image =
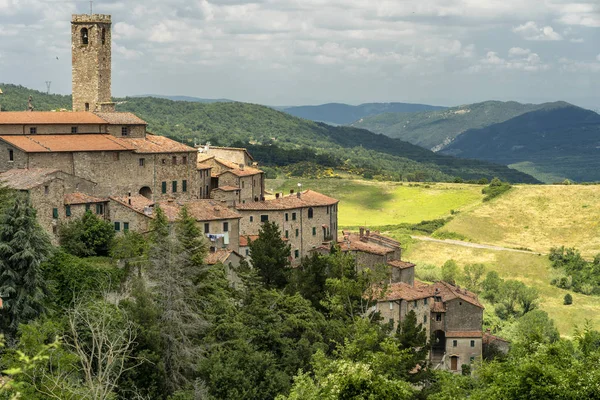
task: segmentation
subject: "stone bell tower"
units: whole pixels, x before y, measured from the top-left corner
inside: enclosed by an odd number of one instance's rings
[[[111,16],[100,14],[78,14],[72,16],[71,28],[72,38],[72,95],[73,111],[114,112],[115,106],[111,98]]]

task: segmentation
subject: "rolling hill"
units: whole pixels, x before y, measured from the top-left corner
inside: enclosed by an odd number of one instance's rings
[[[279,108],[280,110],[297,117],[307,119],[318,122],[322,122],[335,125],[343,125],[351,123],[365,117],[385,113],[408,113],[439,110],[444,109],[445,107],[417,104],[391,102],[393,103],[367,103],[356,106],[338,103],[330,103],[321,105],[309,106],[300,106]]]

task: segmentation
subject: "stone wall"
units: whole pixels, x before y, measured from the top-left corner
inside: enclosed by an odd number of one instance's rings
[[[4,172],[10,169],[17,168],[27,168],[28,157],[26,153],[12,146],[5,142],[0,141],[0,172]],[[13,150],[13,161],[10,161],[10,154],[9,150]]]
[[[402,268],[391,267],[392,277],[392,283],[398,282],[402,282],[406,283],[410,285],[414,285],[414,267],[400,269]]]
[[[219,248],[226,248],[231,250],[238,251],[239,249],[240,223],[240,219],[237,218],[233,219],[228,219],[208,221],[199,221],[200,230],[206,235],[205,225],[208,224],[208,234],[224,234],[224,223],[228,224],[229,245],[225,245],[223,238],[218,239],[212,242],[207,238],[207,244],[212,247]]]
[[[56,177],[52,177],[44,184],[36,187],[29,190],[29,195],[32,205],[36,210],[37,219],[39,224],[43,228],[50,234],[53,244],[58,244],[58,226],[60,222],[65,220],[63,211],[64,197],[65,192],[64,187],[64,181]],[[55,208],[58,213],[57,218],[54,218],[53,211]]]
[[[154,170],[155,188],[153,191],[155,200],[163,200],[169,198],[173,198],[185,200],[200,199],[200,181],[198,172],[196,168],[196,152],[189,153],[175,153],[159,154],[155,155],[155,172]],[[162,182],[166,182],[167,189],[167,193],[162,194]],[[187,188],[186,192],[182,192],[183,180],[187,180]],[[177,181],[177,191],[173,193],[173,181]],[[183,155],[187,157],[187,163],[183,165],[182,160]],[[176,164],[173,163],[173,157],[176,157]]]
[[[451,370],[451,357],[458,357],[456,371],[461,371],[461,366],[464,364],[469,364],[481,358],[482,354],[482,338],[458,338],[448,337],[446,340],[446,350],[445,367],[447,370]],[[473,341],[474,347],[470,346]],[[454,346],[455,340],[456,342],[456,346]]]
[[[481,331],[483,322],[483,309],[476,306],[459,298],[446,302],[446,323],[447,331]]]
[[[108,125],[107,129],[107,133],[113,136],[121,138],[121,137],[126,138],[144,138],[146,135],[146,125]],[[128,134],[125,136],[122,135],[122,128],[127,126],[128,130]]]
[[[47,125],[42,124],[36,125],[22,124],[20,125],[0,125],[0,135],[30,135],[30,128],[35,127],[36,129],[36,134],[71,134],[73,126],[77,128],[77,133],[81,134],[92,133],[98,134],[99,133],[107,133],[104,125],[83,124],[81,125],[77,124],[71,125],[61,125],[57,124]]]
[[[198,196],[202,199],[207,199],[211,198],[211,171],[210,167],[205,169],[198,169],[199,183],[199,192]]]
[[[151,218],[124,205],[112,199],[109,202],[107,218],[112,222],[120,222],[120,233],[123,233],[123,223],[127,222],[129,225],[129,230],[144,233],[149,231],[150,227]]]
[[[251,158],[249,158],[244,150],[232,148],[219,148],[209,147],[209,151],[204,154],[206,154],[232,162],[249,166],[251,166],[253,162]]]

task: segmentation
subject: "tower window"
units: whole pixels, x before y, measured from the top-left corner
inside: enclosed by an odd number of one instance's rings
[[[82,28],[81,31],[81,41],[82,45],[88,45],[89,41],[88,30],[87,28]]]
[[[8,150],[9,156],[9,161],[14,161],[14,151],[11,149]]]
[[[101,35],[101,42],[103,46],[106,42],[106,29],[104,28],[102,28]]]
[[[36,134],[37,132],[37,127],[30,127],[30,134]]]
[[[129,132],[129,128],[127,126],[123,126],[121,129],[121,132],[122,136],[128,136]]]
[[[75,127],[71,127],[71,133],[74,134],[78,133],[78,127],[74,126]]]

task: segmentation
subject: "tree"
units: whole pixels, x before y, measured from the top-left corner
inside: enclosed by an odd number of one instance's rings
[[[325,299],[326,291],[326,281],[331,275],[332,265],[330,256],[321,254],[314,252],[312,256],[303,258],[300,266],[294,269],[292,275],[292,285],[298,293],[311,302],[317,310],[324,311],[324,306],[320,303]]]
[[[20,323],[26,323],[43,313],[44,309],[43,302],[47,292],[46,285],[42,277],[41,264],[50,256],[52,249],[49,237],[36,221],[36,212],[31,205],[29,198],[24,196],[18,196],[11,206],[5,211],[0,220],[0,294],[5,302],[0,312],[0,331],[5,333],[9,342],[13,339]]]
[[[505,319],[512,316],[516,316],[525,314],[533,310],[537,307],[538,292],[535,288],[526,286],[523,282],[512,280],[505,280],[500,286],[499,294],[496,297],[498,304],[496,307],[496,312],[500,317]],[[517,305],[521,306],[520,310],[517,309]]]
[[[485,273],[485,266],[482,264],[469,264],[464,267],[463,284],[470,290],[479,293],[481,289],[481,280]]]
[[[534,349],[537,344],[552,343],[558,341],[560,337],[552,319],[549,318],[546,312],[539,310],[534,310],[524,315],[517,320],[512,337],[513,342],[521,346],[530,352]]]
[[[259,231],[259,237],[254,241],[249,244],[250,250],[249,254],[254,267],[267,288],[275,288],[282,289],[287,285],[289,277],[290,265],[290,252],[291,246],[283,241],[278,225],[275,222],[265,221]]]
[[[489,271],[486,276],[481,285],[483,293],[483,297],[488,300],[495,304],[499,295],[500,288],[504,281],[503,280],[496,271]]]
[[[422,324],[417,322],[416,313],[412,310],[405,315],[404,320],[398,326],[396,334],[399,344],[400,350],[407,350],[410,357],[407,363],[407,367],[404,372],[405,378],[415,381],[421,378],[422,372],[425,371],[428,359],[429,349],[427,333],[426,329]],[[411,376],[410,372],[419,366],[418,373]]]
[[[571,305],[573,302],[572,294],[568,293],[564,296],[564,300],[563,304],[566,305]]]
[[[458,277],[459,272],[459,268],[457,263],[453,260],[447,260],[442,266],[441,271],[442,269],[442,280],[451,284],[455,284]]]
[[[60,242],[61,246],[68,252],[79,257],[96,256],[104,256],[108,255],[110,244],[114,237],[115,233],[114,229],[110,222],[99,218],[88,209],[80,219],[76,219],[60,226],[59,232]]]

